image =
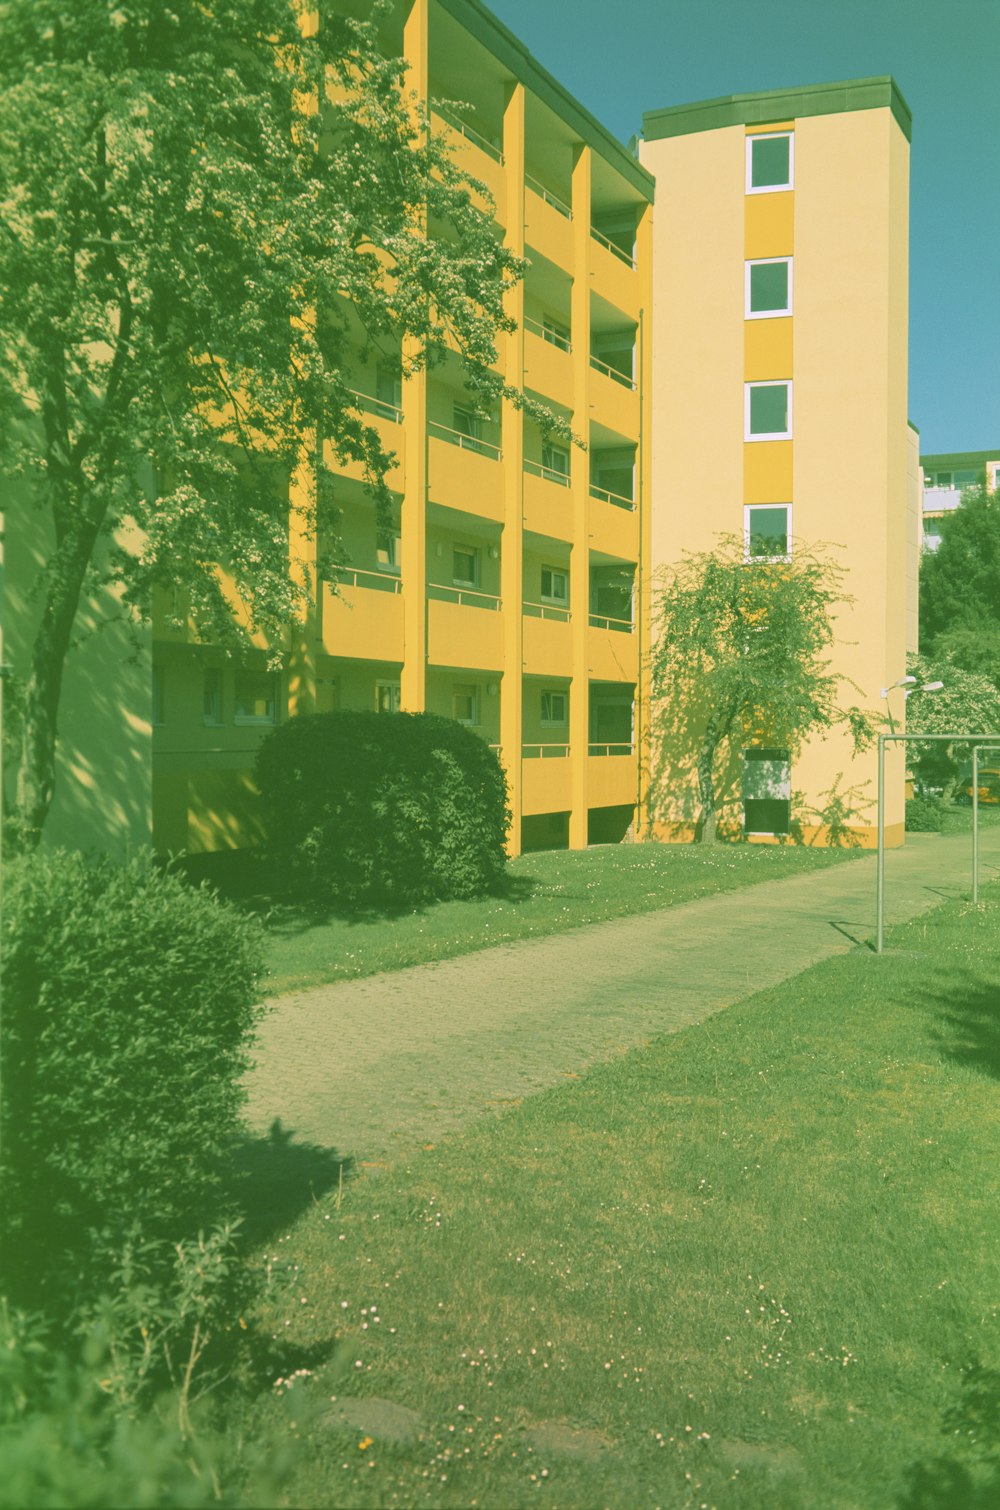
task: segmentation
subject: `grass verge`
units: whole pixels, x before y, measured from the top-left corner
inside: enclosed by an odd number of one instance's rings
[[[276,907],[268,915],[270,991],[276,994],[464,954],[498,943],[545,935],[630,914],[653,911],[701,897],[827,867],[858,855],[861,851],[749,845],[684,846],[639,844],[600,846],[583,851],[530,853],[510,862],[506,893],[473,901],[444,903],[388,919],[383,916],[313,918],[293,909]]]
[[[978,909],[958,901],[888,933],[885,956],[862,950],[830,960],[697,1026],[620,1057],[396,1168],[315,1201],[297,1223],[278,1228],[257,1259],[268,1280],[258,1323],[274,1344],[269,1392],[252,1412],[229,1423],[229,1440],[298,1439],[299,1463],[286,1480],[286,1503],[300,1506],[689,1507],[784,1510],[979,1507],[1000,1503],[1000,1235],[996,1199],[996,1146],[1000,1123],[1000,897],[994,885]]]

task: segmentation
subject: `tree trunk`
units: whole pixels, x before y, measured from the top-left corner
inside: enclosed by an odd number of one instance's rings
[[[714,844],[717,838],[713,780],[713,768],[717,742],[715,738],[707,735],[699,751],[697,766],[698,787],[701,806],[700,818],[696,827],[696,841],[705,844]]]
[[[49,578],[41,617],[32,651],[31,668],[23,698],[20,759],[16,788],[17,843],[23,848],[34,849],[38,845],[54,794],[58,711],[65,663],[82,591],[105,511],[94,502],[89,513],[82,508],[79,516],[60,541],[48,568]]]

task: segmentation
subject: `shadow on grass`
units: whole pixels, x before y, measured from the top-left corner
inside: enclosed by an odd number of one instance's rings
[[[425,914],[435,903],[415,904],[390,901],[354,906],[304,894],[294,888],[260,850],[239,850],[181,857],[172,863],[172,870],[195,886],[205,881],[222,899],[261,919],[271,929],[292,935],[335,920],[354,925],[395,919],[404,916]],[[518,904],[529,901],[538,889],[538,883],[531,877],[506,872],[485,896]]]
[[[995,1079],[1000,1079],[1000,986],[967,970],[952,977],[946,993],[924,994],[919,1000],[935,1010],[936,1021],[931,1029],[943,1054],[954,1062],[983,1072]]]
[[[225,1193],[229,1202],[239,1210],[242,1218],[242,1235],[251,1246],[263,1242],[280,1230],[285,1230],[310,1206],[332,1190],[341,1190],[354,1173],[354,1161],[348,1157],[341,1157],[335,1149],[307,1142],[295,1142],[294,1130],[284,1128],[276,1118],[265,1137],[243,1137],[234,1151]]]
[[[896,1502],[897,1510],[995,1510],[1000,1503],[1000,1373],[975,1364],[964,1370],[960,1399],[942,1416],[941,1432],[949,1441],[949,1451],[916,1463],[907,1472],[905,1489]]]

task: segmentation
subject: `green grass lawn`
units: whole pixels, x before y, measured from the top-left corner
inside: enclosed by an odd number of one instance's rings
[[[229,1420],[229,1444],[298,1439],[299,1463],[287,1471],[284,1502],[292,1506],[661,1507],[717,1506],[721,1509],[984,1510],[1000,1502],[1000,1238],[996,1158],[1000,1119],[1000,897],[995,886],[981,907],[955,901],[887,935],[888,953],[840,955],[695,1027],[624,1055],[398,1166],[311,1199],[306,1213],[275,1230],[255,1261],[269,1277],[257,1322],[274,1353],[257,1382],[266,1392],[252,1412]],[[587,866],[563,855],[565,885],[583,893]],[[781,851],[748,856],[756,863],[781,865]]]
[[[274,994],[464,954],[500,942],[539,936],[616,917],[668,907],[692,899],[835,864],[857,855],[860,851],[738,844],[707,846],[638,844],[601,846],[583,851],[544,852],[521,856],[510,864],[507,894],[475,901],[442,903],[399,916],[313,919],[291,908],[275,908],[268,918],[269,990]]]

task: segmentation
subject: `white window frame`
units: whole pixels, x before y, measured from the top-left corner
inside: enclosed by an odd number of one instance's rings
[[[746,137],[745,191],[748,195],[775,192],[786,192],[794,188],[794,165],[795,149],[794,130],[787,129],[782,131],[749,133]],[[753,143],[762,140],[773,140],[778,138],[787,138],[789,142],[789,159],[788,180],[785,184],[756,186],[752,186],[752,161]]]
[[[745,440],[750,442],[791,439],[793,432],[793,384],[791,380],[765,380],[745,383]],[[787,429],[779,432],[751,432],[751,390],[766,387],[784,387],[787,391]]]
[[[564,608],[569,606],[569,567],[558,566],[542,563],[540,570],[540,598],[542,602],[559,606]],[[558,595],[553,592],[545,593],[542,583],[545,572],[549,572],[552,580],[558,577],[562,579],[565,590],[562,596]]]
[[[452,543],[452,581],[454,585],[474,589],[479,588],[481,578],[480,565],[480,552],[479,547],[458,541]],[[473,578],[459,577],[456,573],[455,560],[455,552],[462,552],[470,555],[473,559]]]
[[[244,668],[235,672],[234,699],[234,724],[244,726],[270,726],[275,725],[279,722],[280,688],[278,672],[258,672]],[[238,712],[239,686],[239,679],[241,675],[269,678],[271,683],[271,712],[269,716],[261,716],[242,713]]]
[[[453,684],[452,693],[452,717],[454,721],[468,727],[479,727],[481,723],[481,690],[478,684]],[[472,704],[472,716],[468,719],[459,717],[455,710],[456,701],[459,697],[466,698],[471,694]]]
[[[745,318],[751,320],[791,317],[793,310],[793,257],[782,257],[752,259],[745,261]],[[783,262],[787,267],[787,296],[786,307],[774,310],[758,311],[751,311],[751,269],[763,265],[774,265]]]
[[[224,724],[224,674],[220,668],[204,667],[203,675],[202,724],[207,727],[218,727]],[[217,691],[217,705],[216,716],[210,717],[206,706],[208,685],[209,678],[216,678],[215,684]]]
[[[563,728],[568,727],[569,719],[569,694],[567,689],[559,688],[547,688],[540,691],[540,725],[545,728]],[[563,698],[564,717],[545,716],[545,701],[554,697]]]
[[[467,438],[479,442],[483,441],[484,416],[468,405],[454,400],[453,405],[453,427],[456,433],[463,435]]]
[[[788,503],[770,503],[744,506],[744,559],[749,563],[761,563],[787,561],[791,559],[793,550],[792,539],[792,505]],[[751,536],[751,516],[755,511],[766,510],[784,509],[786,514],[786,552],[779,556],[765,556],[751,554],[750,548]]]
[[[383,680],[375,680],[375,711],[379,713],[387,711],[391,713],[399,712],[401,704],[401,685],[399,681]],[[383,690],[388,690],[390,706],[388,710],[381,708],[379,694]]]
[[[569,478],[571,474],[571,454],[568,448],[546,441],[542,445],[542,466],[547,470]],[[561,465],[553,465],[553,460],[558,457]]]

